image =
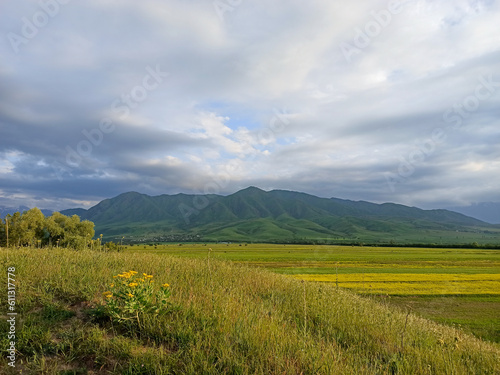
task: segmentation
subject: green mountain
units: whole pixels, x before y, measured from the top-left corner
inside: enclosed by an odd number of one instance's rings
[[[291,242],[312,241],[386,243],[500,243],[500,228],[461,214],[445,210],[425,210],[392,203],[376,204],[368,202],[321,198],[300,192],[277,190],[267,192],[255,187],[250,187],[228,196],[213,195],[189,195],[185,194],[150,196],[134,192],[125,193],[111,199],[106,199],[88,210],[74,209],[62,211],[66,215],[78,214],[82,219],[92,220],[96,225],[96,233],[102,233],[107,239],[115,239],[124,237],[128,240],[145,241],[219,240],[224,241],[276,241]]]

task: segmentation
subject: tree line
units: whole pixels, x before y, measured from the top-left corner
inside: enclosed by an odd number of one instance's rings
[[[101,248],[102,237],[96,240],[92,240],[95,234],[94,223],[87,220],[81,221],[79,216],[75,215],[70,217],[55,211],[51,216],[46,217],[38,208],[33,208],[22,213],[18,212],[11,215],[7,215],[4,219],[0,218],[0,246],[7,247],[19,247],[23,246],[42,247],[68,247],[77,249],[90,248]]]

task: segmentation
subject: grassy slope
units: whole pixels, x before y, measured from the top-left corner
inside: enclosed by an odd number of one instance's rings
[[[124,235],[128,239],[146,239],[153,242],[155,238],[166,238],[170,235],[187,236],[200,235],[204,240],[213,241],[221,240],[226,241],[248,241],[259,242],[274,241],[325,240],[338,243],[346,242],[387,243],[391,241],[404,244],[426,243],[449,244],[461,244],[477,242],[479,244],[498,244],[500,230],[495,228],[476,228],[470,227],[466,229],[462,228],[458,231],[444,228],[437,224],[427,226],[421,226],[417,223],[396,219],[362,219],[352,218],[330,219],[320,219],[316,222],[310,220],[287,218],[258,218],[258,219],[219,221],[213,219],[207,224],[181,229],[174,221],[162,221],[149,223],[143,222],[136,222],[105,224],[96,223],[96,229],[98,233],[103,233],[107,239],[117,241]]]
[[[498,373],[500,369],[500,347],[477,339],[453,328],[442,326],[330,286],[303,282],[262,270],[211,259],[185,259],[149,254],[109,254],[63,250],[4,250],[0,251],[0,260],[4,266],[1,277],[3,285],[7,267],[16,267],[18,315],[17,335],[18,365],[25,373],[79,373],[154,374],[300,374],[348,374],[399,373],[403,374]],[[105,321],[93,321],[86,311],[101,300],[113,276],[128,269],[154,274],[158,283],[167,282],[172,286],[172,302],[179,309],[167,315],[145,321],[142,330],[126,331]],[[2,334],[1,345],[7,347],[6,338]],[[2,356],[0,366],[5,369],[6,361]],[[7,328],[6,321],[2,319],[2,330]]]

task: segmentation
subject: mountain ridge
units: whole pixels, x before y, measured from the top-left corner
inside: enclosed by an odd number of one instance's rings
[[[8,215],[12,215],[16,212],[22,212],[27,211],[31,208],[30,207],[22,205],[16,207],[10,206],[4,206],[0,205],[0,218],[4,218]],[[50,216],[53,212],[52,210],[48,209],[41,209],[41,212],[46,216]]]
[[[336,198],[323,198],[305,193],[287,190],[276,190],[266,191],[252,186],[226,196],[211,194],[206,195],[184,194],[151,196],[136,192],[128,192],[103,201],[88,209],[73,209],[61,211],[67,215],[76,214],[95,223],[97,232],[112,238],[126,237],[132,240],[192,240],[271,241],[297,241],[301,239],[328,239],[338,241],[361,241],[380,243],[392,241],[404,243],[436,242],[454,238],[455,242],[499,241],[500,228],[462,214],[441,209],[428,210],[391,203],[378,204],[364,201],[353,201]]]

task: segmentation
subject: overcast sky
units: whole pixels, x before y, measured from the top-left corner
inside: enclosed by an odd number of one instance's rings
[[[0,2],[0,205],[25,205],[56,209],[88,206],[130,190],[148,194],[205,193],[229,194],[251,185],[267,190],[282,189],[301,191],[324,197],[399,203],[426,208],[466,205],[473,202],[500,200],[500,0],[411,1],[263,0],[52,0],[34,1],[18,0]]]

